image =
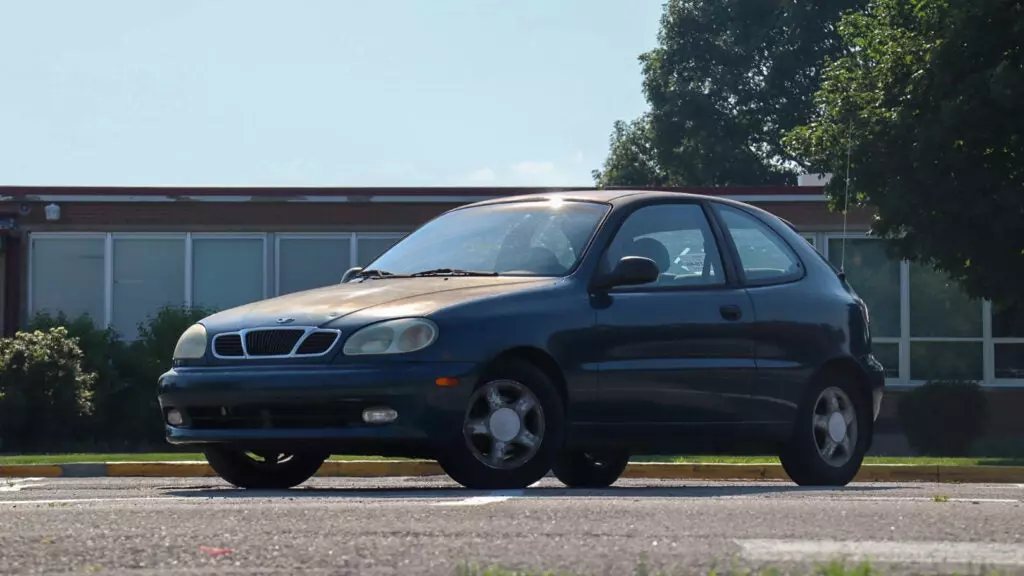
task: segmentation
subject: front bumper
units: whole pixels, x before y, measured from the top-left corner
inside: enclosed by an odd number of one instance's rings
[[[873,420],[876,422],[880,414],[882,401],[883,399],[886,379],[884,367],[873,354],[869,354],[861,359],[861,363],[865,371],[868,381],[872,396],[872,412]]]
[[[390,363],[380,366],[268,366],[196,367],[172,369],[161,376],[158,382],[158,398],[169,444],[231,443],[255,447],[313,441],[346,445],[422,443],[458,426],[477,374],[477,365],[462,363]],[[397,410],[398,419],[386,424],[368,424],[362,421],[363,409],[383,406]],[[175,427],[166,422],[170,409],[179,410],[184,421]],[[437,378],[457,378],[456,386],[437,386]]]

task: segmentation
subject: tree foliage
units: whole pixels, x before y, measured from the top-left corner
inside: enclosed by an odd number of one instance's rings
[[[843,11],[860,8],[866,0],[825,0],[807,3],[794,0],[668,0],[662,19],[656,48],[640,56],[644,76],[643,89],[651,110],[632,123],[616,122],[607,160],[593,176],[598,185],[745,185],[793,183],[802,160],[785,149],[780,139],[790,130],[807,122],[825,59],[841,54],[842,46],[836,27]]]
[[[849,50],[826,68],[811,119],[784,138],[790,154],[804,159],[814,171],[835,174],[827,189],[834,206],[844,204],[848,151],[850,162],[850,205],[871,205],[877,212],[872,231],[888,240],[894,256],[918,261],[945,272],[972,296],[990,298],[998,304],[1021,303],[1024,280],[1024,105],[1024,4],[1018,0],[929,0],[910,3],[899,0],[872,0],[865,12],[844,16],[838,29]]]

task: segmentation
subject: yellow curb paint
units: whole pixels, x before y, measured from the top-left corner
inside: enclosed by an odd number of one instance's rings
[[[206,462],[148,462],[126,463],[107,463],[106,468],[106,475],[112,477],[210,477],[216,474]]]
[[[423,460],[393,461],[370,460],[366,461],[332,461],[325,462],[316,475],[322,477],[386,477],[403,476],[410,477],[440,475],[445,474],[439,465],[435,461]]]
[[[7,478],[30,478],[34,477],[53,478],[62,476],[62,470],[60,466],[50,465],[0,465],[0,477]]]
[[[623,474],[623,478],[670,479],[708,480],[766,480],[787,479],[778,465],[747,464],[676,463],[630,463]]]
[[[1024,484],[1024,466],[976,466],[968,467],[946,466],[938,466],[938,476],[940,482],[951,483],[1015,483]]]
[[[939,482],[938,467],[934,465],[910,465],[888,464],[874,464],[870,465],[863,465],[855,479],[855,482]]]

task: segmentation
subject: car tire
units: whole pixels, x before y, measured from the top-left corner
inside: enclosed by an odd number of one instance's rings
[[[539,481],[551,470],[553,459],[562,449],[565,420],[563,402],[550,377],[534,364],[518,359],[501,360],[485,373],[479,384],[473,391],[463,411],[457,430],[453,429],[440,451],[438,461],[445,473],[456,482],[469,489],[521,489]]]
[[[562,483],[571,488],[605,488],[611,486],[619,479],[629,463],[629,454],[625,452],[619,452],[610,454],[592,455],[584,451],[574,450],[563,453],[556,461],[552,467],[552,472]]]
[[[811,384],[800,404],[791,437],[780,453],[781,463],[788,476],[799,486],[845,486],[855,478],[860,469],[870,441],[873,423],[870,406],[859,383],[854,376],[846,372],[829,370]]]
[[[273,454],[275,460],[271,460],[268,453],[262,462],[248,455],[246,451],[231,446],[215,445],[204,448],[204,454],[211,467],[219,477],[238,488],[249,489],[288,489],[300,485],[316,474],[329,455],[314,453],[283,454]]]

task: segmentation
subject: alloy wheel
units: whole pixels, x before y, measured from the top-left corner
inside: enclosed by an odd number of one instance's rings
[[[821,392],[816,400],[812,417],[812,433],[819,455],[824,462],[833,467],[842,467],[853,458],[858,438],[857,416],[854,404],[846,393],[837,387],[828,387]]]
[[[469,450],[478,461],[491,468],[501,470],[515,469],[530,461],[538,451],[544,438],[545,420],[543,409],[537,397],[522,383],[512,380],[496,380],[487,383],[474,392],[470,399],[463,428],[463,433]]]

